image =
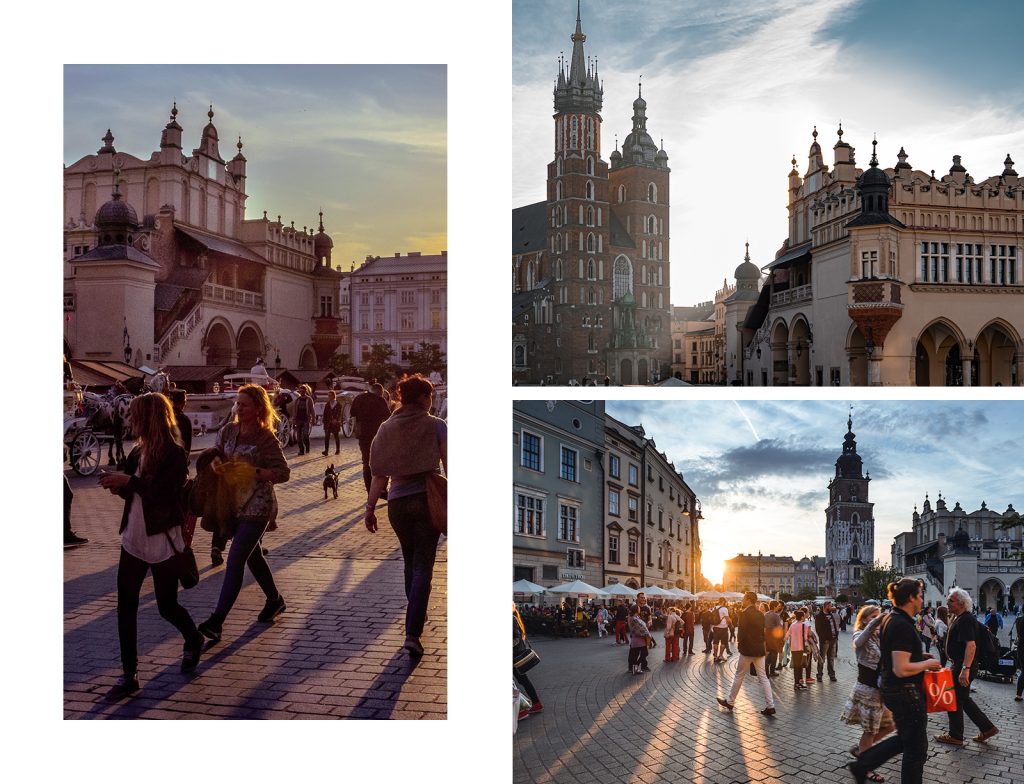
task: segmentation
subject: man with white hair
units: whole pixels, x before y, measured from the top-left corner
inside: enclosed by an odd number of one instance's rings
[[[980,743],[986,742],[999,731],[975,703],[971,697],[970,683],[976,676],[978,667],[977,654],[977,643],[980,625],[972,612],[973,603],[969,594],[961,588],[952,588],[947,599],[947,606],[952,617],[946,637],[946,651],[953,674],[956,699],[956,711],[948,711],[949,731],[934,738],[938,742],[955,746],[964,746],[964,712],[981,731],[973,740]]]

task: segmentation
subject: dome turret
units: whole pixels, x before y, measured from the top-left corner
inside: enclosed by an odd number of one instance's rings
[[[751,262],[749,254],[749,242],[745,243],[746,250],[743,262],[734,270],[734,277],[737,281],[746,280],[758,280],[760,277],[760,271],[758,267]]]
[[[95,216],[94,223],[99,235],[98,244],[102,245],[131,243],[131,233],[138,229],[139,225],[137,214],[133,207],[123,199],[116,181],[111,199],[100,207]]]
[[[325,233],[323,222],[323,213],[321,209],[319,216],[319,231],[315,236],[313,241],[314,247],[314,254],[319,262],[324,264],[329,267],[331,262],[331,254],[333,247],[333,241],[329,235]]]

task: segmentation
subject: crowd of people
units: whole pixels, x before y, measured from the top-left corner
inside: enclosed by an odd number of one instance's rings
[[[921,782],[928,748],[927,715],[922,684],[924,673],[948,668],[952,675],[956,707],[948,712],[948,731],[933,737],[936,742],[953,746],[965,746],[964,715],[978,728],[973,742],[986,745],[999,731],[974,700],[972,684],[979,675],[984,627],[996,634],[1003,625],[1002,615],[989,608],[983,622],[966,590],[953,588],[942,607],[924,607],[922,583],[906,578],[889,585],[887,603],[864,603],[853,617],[852,605],[835,606],[831,601],[794,607],[779,601],[760,602],[754,592],[747,592],[740,604],[700,602],[673,604],[658,599],[653,606],[642,591],[632,603],[619,599],[611,606],[595,606],[590,614],[600,637],[614,637],[614,645],[628,645],[627,672],[634,676],[650,671],[648,655],[658,644],[654,633],[656,624],[663,627],[664,663],[678,662],[680,657],[702,653],[719,665],[738,653],[736,669],[728,695],[715,698],[720,706],[731,713],[747,675],[757,678],[765,699],[764,716],[776,715],[776,694],[770,681],[792,668],[793,688],[797,693],[825,680],[838,681],[835,663],[846,627],[852,623],[852,634],[848,644],[857,668],[855,681],[839,720],[860,730],[860,738],[848,750],[854,760],[848,767],[856,781],[883,782],[885,778],[875,770],[895,755],[902,754],[900,782]],[[1024,613],[1014,620],[1015,662],[1018,669],[1015,700],[1024,701],[1024,653],[1020,641],[1024,633]],[[583,613],[583,607],[566,604],[552,612]],[[693,650],[696,627],[702,630],[703,650]]]
[[[189,479],[192,427],[184,411],[185,394],[178,390],[145,393],[134,398],[129,406],[136,444],[118,470],[100,474],[99,485],[124,499],[120,525],[121,551],[117,574],[117,613],[122,676],[105,697],[112,702],[133,695],[141,688],[136,638],[140,593],[146,573],[152,572],[159,615],[177,628],[183,638],[182,673],[196,670],[203,652],[221,640],[225,622],[240,593],[246,567],[266,597],[256,621],[271,624],[287,607],[262,545],[263,537],[277,526],[278,504],[274,485],[289,481],[292,471],[275,429],[278,415],[264,387],[249,383],[238,390],[234,418],[218,432],[215,446],[198,454],[194,479]],[[376,384],[353,402],[367,498],[363,521],[368,532],[377,533],[377,502],[386,500],[388,517],[402,550],[407,603],[404,648],[414,660],[425,655],[420,639],[425,627],[436,552],[443,525],[428,505],[428,474],[447,473],[447,430],[445,421],[432,416],[433,384],[418,374],[398,382],[393,403],[385,399],[382,386]],[[207,619],[196,625],[190,612],[179,602],[178,585],[189,587],[199,579],[191,544],[197,517],[211,536],[211,561],[215,567],[227,560],[217,603]],[[298,456],[310,453],[309,434],[299,418]],[[65,540],[70,529],[70,489],[65,479]],[[325,456],[336,430],[325,422]],[[340,412],[333,419],[329,400],[325,420],[340,422]]]

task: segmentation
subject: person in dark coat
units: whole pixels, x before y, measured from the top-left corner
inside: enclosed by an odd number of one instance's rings
[[[765,670],[766,649],[765,636],[765,616],[757,608],[757,595],[752,591],[748,591],[744,594],[742,611],[738,614],[737,627],[739,659],[729,699],[716,698],[718,703],[731,712],[735,706],[735,701],[747,673],[749,666],[753,666],[764,693],[767,705],[762,713],[768,717],[776,713],[771,685]]]
[[[383,386],[378,383],[373,383],[368,392],[361,393],[353,401],[350,413],[356,422],[357,436],[362,458],[364,482],[368,493],[372,480],[372,474],[369,463],[370,447],[382,423],[389,418],[391,411],[386,399]]]
[[[130,696],[139,690],[137,640],[137,617],[142,584],[147,572],[152,570],[155,597],[160,615],[176,627],[184,639],[184,653],[181,664],[181,672],[191,672],[196,668],[203,648],[203,639],[188,611],[177,602],[178,574],[173,564],[175,553],[185,549],[182,525],[184,518],[179,495],[187,476],[187,456],[181,444],[171,404],[161,393],[148,393],[132,399],[130,413],[138,443],[125,460],[124,471],[104,474],[98,479],[101,486],[125,500],[120,526],[121,550],[117,576],[117,614],[123,676],[106,695],[106,700],[115,701]]]
[[[826,662],[830,681],[837,681],[835,670],[835,660],[838,648],[839,626],[839,615],[830,601],[825,601],[820,612],[814,615],[814,624],[820,647],[820,657],[817,664],[817,681],[822,682],[824,669]]]

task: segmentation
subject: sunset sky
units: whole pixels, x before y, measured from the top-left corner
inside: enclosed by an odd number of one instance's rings
[[[805,173],[815,124],[826,163],[831,167],[839,122],[861,168],[867,165],[876,132],[881,166],[894,167],[902,145],[913,168],[945,175],[957,153],[976,182],[1001,173],[1008,152],[1024,172],[1024,94],[1019,53],[1024,4],[1014,0],[965,3],[952,0],[819,0],[810,4],[801,0],[647,0],[640,5],[622,0],[581,0],[585,55],[596,58],[604,89],[602,156],[605,160],[631,129],[632,105],[641,75],[650,135],[668,152],[671,171],[671,295],[674,306],[709,300],[742,260],[747,240],[753,262],[761,268],[772,260],[787,234],[787,177],[794,154],[800,174]],[[545,197],[546,164],[553,159],[552,90],[560,52],[570,56],[577,9],[575,0],[513,0],[512,208],[534,203]]]
[[[334,241],[333,261],[347,269],[351,261],[360,262],[367,256],[416,251],[431,255],[447,249],[447,68],[442,65],[244,65],[69,65],[64,68],[64,163],[68,165],[98,150],[108,127],[113,132],[115,149],[145,159],[159,149],[160,135],[176,100],[186,156],[198,146],[212,103],[222,159],[231,160],[240,135],[247,164],[247,219],[269,216],[316,229],[319,209],[323,208],[325,228]]]
[[[1024,439],[1024,401],[769,401],[660,401],[607,401],[607,413],[630,425],[640,424],[682,474],[702,502],[703,574],[717,583],[721,578],[724,560],[741,553],[808,556],[825,554],[824,526],[829,482],[835,475],[835,461],[841,454],[851,404],[854,431],[865,471],[871,475],[869,500],[875,504],[875,558],[888,564],[893,537],[910,529],[915,504],[920,510],[927,493],[933,505],[941,492],[951,509],[958,500],[968,513],[977,510],[984,501],[995,511],[1024,508],[1024,467],[1020,460],[1020,446]]]

